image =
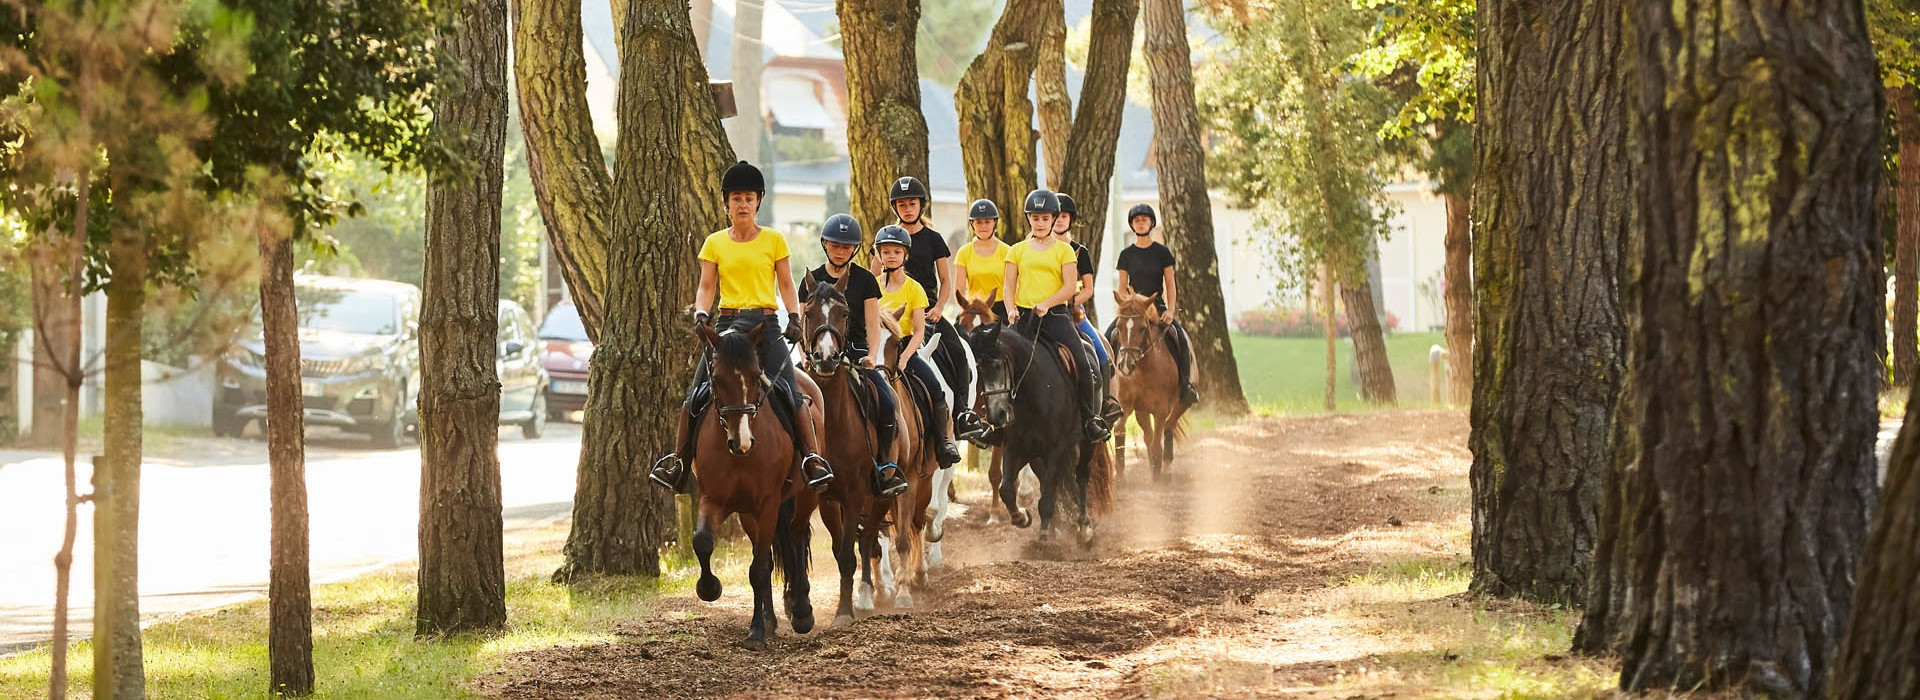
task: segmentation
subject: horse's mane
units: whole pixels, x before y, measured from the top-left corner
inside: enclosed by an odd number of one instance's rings
[[[834,301],[844,303],[847,299],[833,284],[822,281],[816,283],[814,289],[807,299],[808,304],[818,300]]]
[[[741,367],[757,369],[758,363],[756,347],[748,332],[728,330],[720,333],[716,349],[718,361],[716,366]]]

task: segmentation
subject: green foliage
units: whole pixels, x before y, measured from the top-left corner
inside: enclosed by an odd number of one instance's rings
[[[1378,241],[1389,233],[1386,216],[1392,206],[1385,196],[1381,171],[1387,156],[1375,127],[1391,107],[1379,89],[1355,76],[1350,57],[1363,50],[1373,20],[1367,13],[1347,5],[1310,8],[1288,5],[1241,22],[1225,18],[1217,23],[1226,40],[1220,59],[1207,62],[1199,79],[1202,111],[1215,137],[1209,163],[1217,182],[1254,211],[1260,226],[1280,234],[1271,239],[1283,281],[1299,284],[1309,280],[1318,264],[1329,263],[1341,277],[1360,273]]]
[[[1920,39],[1920,7],[1910,0],[1868,0],[1865,5],[1869,34],[1875,48],[1885,88],[1897,88],[1920,83]]]
[[[1420,130],[1423,125],[1447,121],[1471,124],[1473,117],[1475,54],[1474,2],[1470,0],[1356,0],[1357,7],[1375,14],[1377,22],[1369,31],[1367,46],[1353,55],[1353,64],[1357,72],[1384,85],[1402,84],[1402,106],[1381,128],[1386,136],[1400,138]]]

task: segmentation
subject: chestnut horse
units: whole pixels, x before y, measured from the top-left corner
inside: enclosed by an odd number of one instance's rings
[[[818,503],[801,473],[792,435],[771,408],[760,410],[769,400],[780,401],[762,373],[758,349],[767,329],[758,323],[746,332],[732,328],[723,333],[699,323],[694,332],[711,349],[713,408],[704,415],[692,467],[698,486],[698,522],[692,543],[702,570],[695,589],[701,599],[711,603],[721,595],[721,581],[711,573],[714,533],[729,515],[736,514],[754,552],[748,578],[754,593],[754,609],[748,637],[738,645],[751,650],[766,649],[766,637],[777,627],[771,595],[771,573],[777,557],[785,580],[784,604],[794,632],[804,634],[814,627],[808,584],[810,518]],[[820,422],[820,391],[804,374],[795,373],[796,388],[812,402],[793,419]]]
[[[875,340],[884,344],[885,374],[894,392],[901,414],[893,455],[910,487],[894,503],[892,531],[889,539],[894,555],[883,559],[882,586],[892,599],[895,608],[912,608],[913,602],[908,580],[914,586],[924,585],[929,563],[929,548],[942,539],[952,475],[952,469],[941,469],[927,428],[930,420],[951,419],[947,416],[924,414],[910,386],[909,374],[899,369],[901,356],[908,339],[893,333],[894,325],[882,323],[883,338]],[[917,354],[929,361],[941,337],[930,335]],[[895,320],[903,325],[903,309],[895,314]]]
[[[1114,327],[1115,394],[1123,409],[1122,416],[1115,426],[1114,444],[1119,468],[1124,474],[1127,416],[1131,415],[1141,428],[1151,473],[1156,481],[1167,481],[1176,438],[1183,435],[1182,421],[1187,410],[1180,400],[1179,373],[1167,337],[1170,322],[1159,314],[1155,302],[1158,295],[1142,296],[1127,288],[1114,292],[1118,306]]]

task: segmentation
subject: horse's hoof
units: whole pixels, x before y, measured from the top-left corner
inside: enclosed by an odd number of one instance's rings
[[[1031,513],[1026,508],[1021,508],[1016,511],[1009,514],[1009,522],[1017,528],[1028,528],[1032,523]]]
[[[1094,539],[1094,531],[1091,525],[1081,525],[1077,530],[1077,538],[1080,545],[1084,548],[1090,548]]]
[[[1043,543],[1050,542],[1053,537],[1053,531],[1049,528],[1042,528],[1038,534],[1038,541]]]
[[[855,623],[855,618],[851,615],[844,614],[836,616],[832,624],[832,628],[843,628],[850,627]]]
[[[893,607],[900,609],[912,609],[914,605],[912,597],[909,592],[903,590],[895,597]]]
[[[795,612],[790,612],[790,622],[792,631],[797,634],[808,634],[815,626],[815,619],[810,606]]]
[[[853,606],[856,611],[863,612],[872,612],[875,608],[873,587],[869,584],[862,582],[857,589]]]
[[[935,542],[929,546],[928,557],[928,565],[936,567],[941,566],[944,560],[942,546],[939,542]]]
[[[768,650],[768,643],[763,639],[757,639],[749,637],[737,643],[738,647],[745,650],[759,652]]]
[[[696,590],[698,597],[702,600],[708,602],[716,601],[721,596],[722,588],[720,580],[716,577],[708,573],[703,573],[697,581]]]

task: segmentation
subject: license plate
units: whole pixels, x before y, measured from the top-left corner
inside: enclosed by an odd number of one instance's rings
[[[324,396],[324,390],[319,382],[303,381],[301,384],[304,395],[312,397],[320,397]]]
[[[581,395],[586,395],[588,392],[588,383],[583,381],[556,380],[552,382],[552,388],[553,392],[558,394]]]

